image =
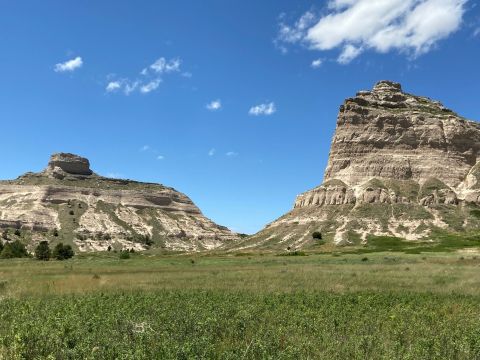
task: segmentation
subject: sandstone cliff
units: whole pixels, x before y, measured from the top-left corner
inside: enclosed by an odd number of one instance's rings
[[[87,159],[71,154],[59,153],[52,156],[46,169],[40,173],[28,173],[10,181],[0,181],[0,227],[4,229],[20,229],[23,238],[33,246],[36,242],[47,239],[53,242],[61,241],[74,244],[79,251],[89,251],[126,248],[140,250],[155,246],[168,250],[193,251],[221,248],[224,244],[237,241],[237,235],[206,218],[195,204],[185,195],[173,189],[158,184],[144,183],[127,180],[105,178],[92,172]]]
[[[480,124],[464,119],[437,101],[403,92],[400,84],[389,81],[379,81],[371,91],[359,91],[354,98],[348,98],[340,108],[323,184],[298,196],[292,211],[267,226],[264,230],[240,244],[239,248],[262,247],[303,247],[313,245],[312,233],[319,230],[325,239],[339,245],[359,244],[367,241],[368,235],[382,235],[395,236],[411,240],[426,238],[434,231],[462,231],[480,227],[477,208],[480,203],[480,162]]]

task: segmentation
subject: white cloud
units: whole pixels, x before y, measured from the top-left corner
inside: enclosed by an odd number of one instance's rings
[[[106,91],[109,92],[114,92],[118,90],[122,87],[122,85],[120,81],[110,81],[106,87]]]
[[[115,179],[119,179],[124,178],[124,177],[125,176],[120,173],[111,172],[106,174],[106,177]]]
[[[321,67],[322,63],[323,65],[323,60],[321,59],[315,59],[317,60],[313,60],[311,64],[311,67],[315,69]]]
[[[140,150],[142,152],[144,152],[150,150],[150,146],[149,145],[145,145],[141,147]]]
[[[216,150],[217,149],[213,148],[209,150],[208,155],[209,156],[214,156],[216,151]]]
[[[193,76],[191,72],[184,72],[180,75],[183,77],[187,78],[191,78]]]
[[[127,96],[128,95],[133,92],[137,89],[140,83],[138,82],[140,81],[136,81],[134,82],[127,82],[124,87],[124,92]]]
[[[266,103],[254,106],[255,107],[250,108],[249,113],[251,115],[257,116],[264,115],[271,115],[275,113],[276,111],[276,107],[273,101],[269,103]]]
[[[233,157],[238,156],[238,153],[233,151],[230,151],[226,153],[226,156],[229,157]]]
[[[480,27],[479,27],[475,29],[473,33],[474,38],[475,37],[480,35]]]
[[[163,160],[166,158],[162,155],[158,155],[157,158],[157,160]]]
[[[83,65],[83,62],[81,57],[77,57],[75,58],[62,63],[57,63],[54,68],[55,73],[56,72],[71,72],[79,68]]]
[[[358,48],[350,44],[347,44],[343,49],[337,60],[339,64],[347,64],[349,63],[355,58],[361,54],[362,50],[361,48]]]
[[[277,41],[285,43],[301,43],[306,45],[311,49],[323,51],[335,49],[343,49],[338,59],[339,63],[347,63],[364,51],[369,49],[380,53],[384,53],[394,50],[406,53],[415,57],[430,51],[439,41],[447,37],[460,28],[467,0],[331,0],[328,5],[327,13],[323,16],[315,17],[311,12],[307,13],[291,26],[281,23]]]
[[[181,60],[179,58],[175,58],[168,61],[163,57],[162,57],[158,59],[151,65],[150,64],[150,69],[157,73],[165,73],[176,72],[180,71]],[[141,72],[143,73],[146,69],[145,69]]]
[[[210,110],[211,111],[217,111],[221,109],[222,107],[221,100],[217,99],[217,100],[212,101],[206,105],[206,109]]]
[[[160,57],[154,63],[140,71],[140,77],[134,80],[127,78],[119,79],[115,80],[115,77],[111,75],[107,77],[108,83],[106,86],[106,92],[114,92],[123,89],[124,95],[129,95],[134,92],[138,92],[143,94],[147,94],[155,91],[163,80],[163,76],[170,73],[180,72],[181,58],[174,58],[170,60],[166,60],[164,57]],[[183,73],[182,76],[191,76],[191,73]]]
[[[145,94],[155,90],[157,89],[161,81],[160,79],[155,79],[146,84],[141,86],[140,88],[140,92]]]
[[[295,43],[301,41],[304,37],[306,32],[311,25],[315,22],[316,18],[314,14],[309,11],[304,14],[299,20],[297,20],[293,26],[289,26],[283,22],[280,23],[279,40],[289,43]],[[285,48],[282,52],[286,52]]]

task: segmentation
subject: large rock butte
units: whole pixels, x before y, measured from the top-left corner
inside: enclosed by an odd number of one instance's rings
[[[225,227],[216,224],[204,216],[198,207],[184,194],[163,185],[102,177],[92,172],[88,159],[72,154],[61,153],[52,155],[46,169],[39,173],[27,173],[14,180],[0,181],[0,229],[22,229],[22,235],[32,248],[38,242],[46,239],[53,242],[61,241],[72,244],[80,251],[93,251],[124,248],[140,250],[155,246],[168,250],[185,251],[195,251],[222,248],[227,244],[235,242],[239,237]]]
[[[323,183],[316,188],[299,195],[294,204],[294,209],[269,225],[259,233],[236,246],[240,248],[305,247],[313,245],[312,232],[320,231],[327,240],[339,245],[366,243],[369,235],[389,235],[414,240],[428,237],[434,231],[462,231],[479,228],[480,223],[475,211],[480,202],[480,124],[461,117],[437,101],[403,92],[400,84],[390,81],[380,81],[369,91],[361,91],[341,104]]]

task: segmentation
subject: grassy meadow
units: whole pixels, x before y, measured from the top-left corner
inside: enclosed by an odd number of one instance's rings
[[[122,260],[114,253],[80,255],[71,260],[42,262],[31,259],[0,260],[0,359],[480,359],[480,253],[475,246],[466,249],[444,252],[405,253],[401,251],[304,253],[289,254],[277,253],[200,254],[188,255],[135,254],[129,259]]]

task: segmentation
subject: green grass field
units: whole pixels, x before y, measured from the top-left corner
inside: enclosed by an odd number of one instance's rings
[[[78,256],[72,260],[41,262],[30,259],[0,260],[0,359],[480,359],[480,254],[477,247],[461,251],[410,254],[398,251],[362,253],[318,253],[305,256],[282,256],[278,254],[159,255],[151,254],[136,254],[129,260],[120,260],[117,254],[110,253]]]

